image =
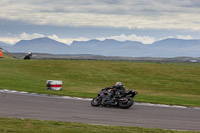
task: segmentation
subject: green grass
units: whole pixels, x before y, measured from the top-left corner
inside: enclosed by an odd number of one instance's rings
[[[22,91],[52,94],[85,97],[95,97],[99,90],[106,87],[111,86],[117,81],[121,81],[125,85],[127,89],[134,89],[140,93],[133,99],[138,102],[146,102],[176,105],[195,106],[200,106],[200,63],[167,62],[134,62],[122,61],[124,62],[116,61],[97,61],[75,60],[0,60],[0,89],[6,89]],[[63,80],[63,86],[62,91],[46,91],[46,80]]]
[[[12,57],[12,56],[8,54],[3,52],[3,55],[0,59],[1,60],[16,60],[16,59]]]
[[[158,129],[152,129],[135,127],[115,126],[111,126],[93,125],[77,123],[65,122],[47,121],[35,120],[25,119],[5,118],[1,118],[0,116],[0,132],[3,133],[11,133],[9,132],[18,133],[196,133],[198,132],[186,131],[177,131]]]

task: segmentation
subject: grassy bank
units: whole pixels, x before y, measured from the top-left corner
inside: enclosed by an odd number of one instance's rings
[[[72,60],[0,60],[0,89],[6,89],[24,91],[42,93],[62,95],[76,96],[83,97],[95,97],[99,90],[105,87],[112,86],[117,81],[121,81],[125,85],[127,89],[133,89],[139,92],[135,99],[136,101],[141,102],[147,102],[169,104],[183,105],[190,106],[200,106],[200,63],[160,62],[130,62],[108,61],[94,61]],[[63,86],[62,91],[46,91],[46,80],[63,80]]]
[[[34,120],[27,119],[21,120],[23,119],[7,118],[1,118],[0,116],[0,132],[3,133],[13,132],[18,133],[64,133],[110,133],[116,132],[121,133],[162,133],[196,133],[194,132],[174,131],[170,130],[156,129],[140,128],[136,127],[114,126],[93,125],[77,123],[65,122],[46,121]]]
[[[1,60],[17,60],[15,58],[8,54],[3,52],[3,55],[0,59]]]

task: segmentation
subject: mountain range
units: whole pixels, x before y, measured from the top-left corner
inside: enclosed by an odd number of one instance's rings
[[[187,40],[171,38],[166,39],[155,42],[152,44],[144,44],[140,42],[132,41],[126,41],[122,42],[111,39],[107,39],[103,41],[98,40],[80,41],[75,41],[70,45],[65,44],[46,37],[42,37],[44,38],[40,38],[29,40],[22,40],[11,46],[11,45],[0,42],[0,47],[4,48],[10,52],[17,53],[26,53],[30,51],[37,53],[63,54],[88,54],[108,56],[114,56],[137,57],[176,57],[183,56],[196,57],[200,57],[200,40],[195,39],[191,40]]]

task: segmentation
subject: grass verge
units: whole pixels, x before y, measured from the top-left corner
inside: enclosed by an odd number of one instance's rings
[[[9,132],[19,133],[66,133],[111,133],[115,132],[120,133],[159,133],[197,133],[199,132],[185,131],[177,131],[158,129],[152,129],[135,127],[115,126],[92,125],[86,124],[76,123],[66,122],[46,121],[37,120],[27,119],[6,118],[1,118],[0,116],[0,132],[3,133],[11,133]]]

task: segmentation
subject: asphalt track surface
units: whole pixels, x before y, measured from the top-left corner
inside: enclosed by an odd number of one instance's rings
[[[47,120],[73,122],[95,124],[125,126],[144,127],[149,128],[157,128],[179,130],[193,130],[200,131],[200,109],[180,108],[161,107],[140,105],[134,105],[128,109],[123,109],[111,107],[92,107],[89,100],[72,99],[68,99],[56,98],[46,96],[46,97],[30,95],[0,92],[0,117],[4,117],[15,118]]]

